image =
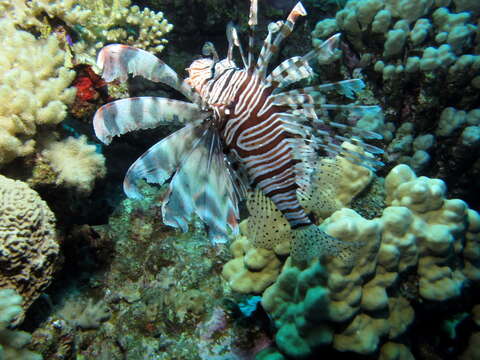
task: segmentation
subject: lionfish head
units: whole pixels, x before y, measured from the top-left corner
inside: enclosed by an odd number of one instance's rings
[[[216,61],[210,58],[201,58],[193,61],[191,65],[186,69],[189,75],[189,76],[185,81],[197,91],[197,92],[201,92],[201,88],[206,81],[213,79],[221,74],[226,70],[232,68],[237,68],[233,61],[226,58],[220,61]]]

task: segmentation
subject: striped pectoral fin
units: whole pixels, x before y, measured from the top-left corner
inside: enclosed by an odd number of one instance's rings
[[[207,117],[209,113],[202,111],[199,106],[194,104],[176,100],[171,100],[166,98],[148,97],[139,97],[118,100],[107,104],[99,108],[95,114],[93,121],[96,137],[104,143],[109,144],[114,136],[122,135],[130,131],[142,129],[150,129],[165,124],[184,124],[189,122],[201,120]]]
[[[128,197],[133,198],[140,198],[142,197],[136,185],[137,180],[144,179],[151,183],[156,183],[162,185],[165,181],[169,179],[174,172],[197,144],[200,140],[200,136],[202,133],[202,129],[194,126],[186,126],[158,142],[149,149],[139,158],[133,163],[127,172],[124,182],[124,190]]]
[[[177,90],[190,100],[196,103],[200,103],[199,97],[188,84],[181,79],[175,71],[154,55],[146,51],[125,45],[119,44],[111,44],[102,48],[97,57],[97,66],[103,70],[102,77],[108,82],[118,79],[122,81],[127,80],[129,73],[134,76],[138,75],[155,82],[161,82]]]
[[[183,232],[187,230],[187,224],[194,212],[209,228],[209,236],[212,241],[218,243],[227,242],[229,229],[238,234],[238,199],[236,190],[223,153],[219,145],[219,139],[214,130],[208,130],[183,162],[170,183],[169,194],[162,206],[164,222],[168,225],[181,228]]]
[[[353,99],[357,93],[364,89],[365,85],[361,79],[349,79],[336,82],[323,84],[315,86],[311,86],[300,89],[294,90],[286,92],[280,94],[285,95],[295,94],[295,92],[299,92],[311,95],[315,99],[317,99],[325,93],[325,92],[336,91],[341,94],[348,98]]]
[[[313,224],[308,226],[297,229],[293,231],[293,240],[291,257],[293,261],[300,262],[308,262],[315,258],[318,258],[326,256],[330,257],[331,256],[340,258],[342,261],[350,265],[356,261],[359,251],[364,244],[343,241],[329,235],[318,227],[319,226]]]

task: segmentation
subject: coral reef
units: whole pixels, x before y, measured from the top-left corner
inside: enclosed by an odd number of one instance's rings
[[[45,202],[41,199],[37,193],[22,182],[9,179],[0,175],[0,217],[2,226],[0,232],[0,261],[2,265],[0,272],[0,289],[12,288],[23,297],[22,308],[26,311],[50,283],[59,251],[59,245],[57,241],[55,227],[55,217]],[[23,320],[24,312],[20,312],[15,320],[16,325]]]
[[[167,42],[165,36],[173,27],[163,16],[163,12],[155,12],[147,8],[141,10],[137,5],[131,6],[131,0],[104,0],[100,1],[88,0],[83,0],[76,3],[79,8],[90,13],[85,22],[72,24],[70,26],[75,25],[78,33],[81,40],[73,45],[73,50],[77,57],[77,62],[95,64],[94,60],[98,50],[108,43],[120,43],[129,45],[156,53],[161,52]],[[44,3],[44,0],[38,0],[37,3]],[[50,14],[47,7],[46,12]]]
[[[277,277],[282,265],[281,259],[290,253],[293,234],[288,223],[282,214],[277,211],[256,207],[254,199],[246,202],[251,216],[240,225],[241,233],[245,235],[235,239],[230,246],[230,250],[234,258],[224,266],[222,274],[228,281],[233,290],[244,293],[262,293]],[[352,200],[373,180],[373,173],[364,167],[350,162],[341,156],[333,158],[324,158],[317,164],[317,168],[312,180],[312,184],[301,199],[301,204],[319,219],[327,218],[334,212],[344,207],[350,207]],[[343,147],[355,151],[359,149],[348,143],[342,143]],[[275,209],[273,203],[270,209]],[[253,243],[249,239],[255,239]]]
[[[94,65],[97,51],[107,43],[123,43],[154,52],[162,51],[167,41],[164,37],[173,27],[163,16],[163,12],[156,12],[147,8],[141,9],[136,5],[131,6],[131,0],[85,0],[77,1],[63,0],[59,1],[45,0],[34,0],[29,2],[17,1],[12,3],[7,1],[0,2],[0,9],[19,26],[28,29],[32,28],[43,34],[47,34],[55,30],[59,23],[66,25],[71,35],[65,41],[67,48],[73,52],[77,64],[86,63]],[[72,37],[76,40],[73,44]]]
[[[227,256],[227,248],[212,248],[199,218],[193,223],[194,231],[184,234],[173,231],[158,222],[159,209],[157,203],[159,197],[164,196],[164,189],[158,190],[145,185],[141,188],[146,198],[140,201],[124,200],[111,217],[108,225],[94,227],[99,245],[113,242],[115,248],[109,251],[109,266],[102,267],[88,278],[87,290],[74,291],[68,296],[62,298],[62,303],[34,333],[34,349],[42,353],[45,358],[59,359],[73,353],[85,359],[102,358],[115,360],[127,357],[132,360],[149,358],[162,359],[238,359],[253,358],[254,353],[272,341],[254,318],[255,306],[245,315],[227,305],[237,303],[224,288],[220,274],[221,266]],[[85,294],[88,290],[96,293],[95,300]]]
[[[84,135],[78,138],[70,137],[62,141],[50,143],[41,154],[43,158],[51,167],[55,175],[55,184],[63,184],[68,187],[72,187],[81,192],[88,194],[93,188],[96,179],[104,177],[106,173],[105,158],[101,153],[97,153],[97,149],[95,145],[87,143],[87,139]]]
[[[276,344],[282,352],[293,358],[304,358],[318,347],[332,343],[334,349],[370,355],[382,346],[381,359],[394,350],[412,356],[401,343],[393,345],[387,341],[398,342],[415,318],[413,305],[427,301],[438,303],[459,297],[467,282],[480,280],[480,215],[466,206],[462,200],[446,200],[446,186],[441,180],[417,177],[407,165],[398,165],[385,178],[385,208],[379,217],[367,220],[353,210],[344,208],[335,212],[323,222],[322,227],[329,234],[339,239],[363,244],[354,264],[346,264],[337,258],[325,258],[322,266],[317,260],[305,267],[294,265],[288,260],[281,270],[281,259],[271,250],[255,249],[246,237],[241,237],[231,245],[235,258],[225,265],[224,273],[235,291],[263,293],[262,305],[273,318],[277,328]],[[416,291],[409,290],[405,274],[415,275]],[[274,283],[264,291],[267,285]]]
[[[72,102],[75,96],[75,89],[68,87],[75,76],[74,72],[64,67],[64,51],[60,49],[55,34],[41,40],[37,39],[30,33],[16,29],[14,23],[8,18],[0,18],[0,41],[2,45],[0,52],[0,94],[2,101],[0,108],[0,165],[5,164],[20,156],[24,156],[33,153],[40,130],[50,125],[56,125],[65,118],[68,104]]]
[[[475,192],[475,186],[468,180],[478,176],[478,162],[480,134],[478,118],[480,67],[480,42],[478,22],[478,7],[474,1],[419,1],[415,2],[383,0],[350,0],[343,9],[337,12],[335,17],[318,22],[312,34],[314,45],[335,32],[341,32],[345,42],[343,49],[344,65],[339,71],[344,73],[362,74],[368,85],[368,91],[365,96],[378,99],[385,113],[385,122],[379,119],[365,123],[383,134],[388,144],[384,158],[389,165],[404,163],[412,167],[416,172],[445,180],[456,196],[468,198],[468,192]],[[471,205],[479,202],[471,199]]]

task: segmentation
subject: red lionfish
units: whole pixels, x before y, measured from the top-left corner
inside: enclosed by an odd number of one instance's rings
[[[169,180],[169,191],[162,204],[163,220],[165,224],[187,231],[192,214],[196,213],[208,227],[210,239],[215,242],[226,242],[229,230],[238,233],[239,203],[247,194],[246,190],[256,190],[255,201],[271,201],[288,221],[293,233],[292,256],[300,259],[304,256],[306,247],[318,253],[342,255],[352,247],[331,237],[322,231],[312,222],[299,202],[299,195],[308,189],[319,151],[340,155],[370,168],[379,164],[369,153],[380,153],[381,149],[365,144],[360,138],[380,138],[377,134],[317,116],[330,111],[347,111],[356,115],[380,109],[375,106],[324,104],[322,93],[335,90],[350,98],[365,85],[360,79],[353,79],[281,92],[283,88],[314,75],[308,62],[314,59],[326,60],[331,59],[339,42],[340,33],[333,36],[303,56],[296,56],[282,62],[268,74],[267,68],[283,41],[292,31],[296,20],[307,13],[299,1],[285,20],[271,23],[257,60],[253,58],[254,30],[257,24],[257,0],[252,0],[250,9],[248,51],[245,57],[235,26],[227,25],[228,56],[220,61],[212,43],[206,43],[203,48],[204,58],[194,61],[187,69],[189,77],[183,81],[169,66],[148,52],[121,44],[108,45],[99,52],[97,65],[103,70],[103,77],[108,82],[118,79],[125,81],[129,74],[142,76],[152,81],[167,84],[184,95],[190,102],[154,97],[140,97],[123,99],[102,106],[93,117],[96,136],[107,145],[113,137],[133,130],[153,128],[163,124],[181,124],[185,126],[154,145],[130,166],[124,181],[124,190],[129,198],[141,198],[135,182],[142,178],[151,183],[163,184]],[[339,140],[352,142],[363,149],[363,153],[345,149],[338,145]],[[234,48],[238,48],[244,67],[238,67],[233,60]],[[333,135],[340,129],[344,135]]]

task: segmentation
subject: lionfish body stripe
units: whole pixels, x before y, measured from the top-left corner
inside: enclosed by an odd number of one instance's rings
[[[257,21],[257,1],[251,0],[248,51],[245,58],[235,26],[227,25],[228,56],[220,61],[212,43],[206,43],[202,50],[207,57],[196,60],[187,68],[189,77],[182,81],[178,75],[164,63],[144,51],[121,45],[110,45],[101,50],[98,62],[108,80],[124,79],[130,74],[139,75],[171,86],[186,96],[192,103],[163,99],[156,108],[151,98],[124,99],[102,106],[95,115],[94,124],[98,138],[108,143],[112,137],[137,129],[152,128],[168,121],[187,125],[182,129],[157,143],[133,164],[127,172],[124,184],[128,196],[140,196],[135,184],[140,177],[162,185],[172,175],[169,192],[162,205],[164,223],[185,229],[194,212],[209,226],[211,238],[218,243],[228,239],[229,230],[238,231],[239,201],[246,196],[251,208],[253,202],[258,208],[281,212],[293,231],[292,255],[302,257],[298,249],[313,248],[332,253],[347,246],[333,246],[337,241],[324,233],[313,224],[299,200],[299,194],[305,194],[312,182],[312,175],[320,151],[343,157],[371,168],[379,163],[368,154],[367,148],[378,153],[380,149],[363,143],[357,134],[376,134],[358,129],[353,125],[330,121],[324,117],[330,111],[344,111],[357,119],[359,115],[373,110],[371,106],[325,104],[322,93],[337,90],[349,98],[363,87],[363,81],[354,79],[282,92],[282,88],[314,75],[308,62],[316,56],[324,60],[331,58],[339,42],[339,34],[333,36],[304,56],[296,56],[282,62],[268,74],[270,61],[293,30],[296,20],[307,13],[299,1],[286,20],[270,24],[257,61],[253,56],[253,34]],[[353,133],[356,137],[352,141],[360,147],[364,145],[361,153],[343,149],[337,141],[350,138]],[[237,67],[232,58],[234,48],[239,49],[244,67]],[[245,194],[247,189],[254,190],[255,196]],[[265,238],[258,230],[255,236]]]

